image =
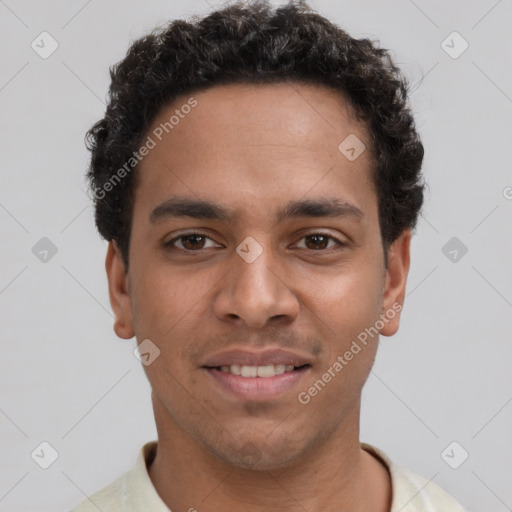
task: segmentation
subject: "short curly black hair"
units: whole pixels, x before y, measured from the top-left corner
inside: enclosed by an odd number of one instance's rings
[[[127,269],[129,260],[129,246],[137,168],[113,182],[113,178],[133,156],[159,111],[179,96],[218,85],[234,83],[264,84],[288,81],[326,86],[342,92],[366,126],[370,135],[371,150],[375,161],[373,180],[377,191],[381,237],[386,252],[392,242],[407,228],[414,229],[423,201],[423,180],[420,172],[424,151],[408,103],[408,83],[387,51],[368,39],[355,39],[342,29],[313,10],[304,0],[293,0],[284,6],[272,7],[267,1],[235,2],[202,18],[194,17],[191,21],[175,20],[132,43],[125,58],[110,69],[111,83],[105,116],[86,133],[86,144],[91,153],[91,163],[87,175],[94,198],[96,225],[101,235],[108,241],[116,241]]]

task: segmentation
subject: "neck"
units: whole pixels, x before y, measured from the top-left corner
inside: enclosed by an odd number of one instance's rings
[[[359,437],[359,407],[339,428],[335,435],[321,441],[283,467],[257,470],[234,467],[216,457],[180,429],[163,410],[154,404],[159,442],[156,456],[148,471],[154,486],[161,498],[172,512],[211,512],[221,510],[249,510],[253,512],[268,512],[281,511],[294,512],[335,510],[339,512],[361,512],[369,510],[376,512],[389,512],[391,503],[391,480],[386,468],[372,456],[360,448]]]

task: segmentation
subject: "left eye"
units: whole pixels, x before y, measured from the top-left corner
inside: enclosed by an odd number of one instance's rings
[[[206,239],[215,242],[205,234],[193,232],[180,235],[169,241],[164,244],[167,248],[174,249],[179,249],[188,252],[196,252],[209,247],[216,247],[216,245],[205,246]],[[304,241],[305,247],[298,247],[316,251],[320,251],[331,248],[334,246],[344,246],[345,244],[332,236],[322,233],[315,233],[304,236],[299,240]],[[329,246],[329,241],[333,241],[334,245]],[[181,247],[176,245],[178,241],[181,245]]]
[[[307,249],[315,250],[315,251],[327,249],[333,247],[328,247],[329,240],[333,241],[335,246],[343,246],[344,244],[335,238],[329,235],[322,233],[315,233],[308,235],[304,236],[301,240],[305,240],[305,244]]]

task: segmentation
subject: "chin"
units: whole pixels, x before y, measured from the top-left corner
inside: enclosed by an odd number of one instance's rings
[[[300,456],[299,444],[288,439],[281,439],[277,444],[276,442],[270,443],[268,439],[263,438],[259,442],[253,438],[248,440],[239,439],[223,446],[216,445],[212,446],[205,446],[212,455],[226,464],[230,466],[253,471],[263,471],[283,469],[294,463],[295,459]]]

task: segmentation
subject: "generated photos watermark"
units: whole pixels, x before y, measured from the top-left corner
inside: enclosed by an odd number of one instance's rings
[[[336,360],[327,370],[308,390],[298,393],[298,400],[301,404],[306,405],[325,388],[328,383],[332,381],[349,363],[354,357],[361,352],[363,348],[367,346],[368,340],[373,338],[402,310],[403,306],[398,303],[394,303],[392,307],[385,312],[381,314],[379,319],[370,327],[359,333],[357,337],[357,341],[353,340],[350,347],[343,355],[339,355]]]
[[[133,152],[131,157],[101,186],[96,187],[93,192],[93,195],[96,200],[101,200],[119,184],[149,153],[153,149],[157,146],[158,142],[162,141],[164,134],[170,133],[191,111],[198,103],[194,97],[190,97],[179,109],[175,109],[175,113],[166,121],[159,124],[146,139],[144,143],[140,146],[138,150]]]

